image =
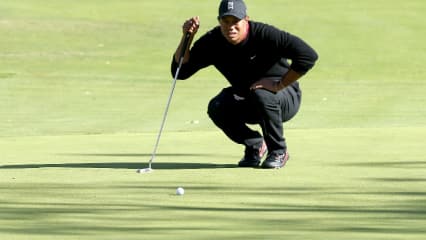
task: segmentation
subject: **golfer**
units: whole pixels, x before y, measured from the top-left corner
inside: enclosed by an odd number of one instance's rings
[[[230,86],[225,88],[211,100],[208,106],[208,115],[217,126],[234,142],[245,146],[244,156],[237,164],[241,167],[255,167],[272,168],[280,168],[284,166],[289,158],[287,147],[284,135],[283,123],[291,119],[298,112],[301,102],[301,90],[297,80],[309,71],[313,66],[318,57],[315,51],[301,39],[287,32],[278,29],[270,25],[250,20],[246,13],[246,4],[241,0],[222,0],[219,5],[218,26],[212,29],[199,38],[190,48],[193,39],[200,25],[200,17],[193,17],[185,21],[182,28],[183,32],[182,39],[174,55],[171,66],[172,74],[176,72],[180,54],[187,32],[190,37],[178,78],[182,80],[188,78],[201,69],[213,65],[229,82]],[[263,133],[251,129],[247,124],[259,124]],[[266,159],[261,164],[262,158],[267,153]]]

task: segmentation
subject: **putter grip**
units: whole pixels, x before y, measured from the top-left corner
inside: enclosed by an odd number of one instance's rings
[[[185,36],[183,44],[181,49],[180,56],[180,60],[182,61],[184,57],[186,50],[188,46],[186,45],[188,45],[191,34],[188,31]]]

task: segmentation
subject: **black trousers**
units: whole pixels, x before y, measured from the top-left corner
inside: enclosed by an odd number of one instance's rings
[[[249,124],[259,124],[262,130],[263,137],[270,153],[284,153],[287,149],[283,129],[283,123],[295,116],[299,109],[301,101],[301,91],[297,82],[276,93],[263,89],[258,89],[253,91],[247,96],[243,98],[234,93],[232,87],[225,88],[216,96],[211,100],[208,106],[208,113],[213,122],[233,141],[239,144],[243,144],[247,146],[251,146],[257,143],[261,140],[262,136],[258,131],[253,130],[246,125]]]

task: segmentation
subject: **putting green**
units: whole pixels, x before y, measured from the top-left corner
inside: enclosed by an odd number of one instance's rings
[[[396,128],[392,129],[335,129],[309,130],[297,129],[287,131],[293,154],[287,166],[280,170],[246,169],[236,168],[235,164],[242,151],[239,147],[223,143],[223,136],[216,132],[167,132],[162,140],[159,153],[153,165],[154,171],[148,174],[136,174],[135,169],[146,167],[155,134],[128,134],[7,138],[0,141],[4,161],[0,167],[0,186],[2,190],[0,232],[4,238],[25,239],[29,236],[33,239],[72,239],[77,236],[84,239],[112,239],[122,237],[129,239],[166,239],[171,237],[194,239],[218,237],[225,239],[280,239],[284,236],[293,239],[386,239],[420,239],[424,236],[426,171],[420,142],[413,141],[417,134],[426,134],[426,128]],[[175,196],[175,189],[180,186],[186,189],[184,196]]]

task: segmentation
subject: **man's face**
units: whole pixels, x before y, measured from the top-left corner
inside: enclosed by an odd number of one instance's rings
[[[245,40],[247,36],[248,32],[248,17],[247,17],[243,19],[239,19],[233,16],[225,16],[221,18],[220,17],[219,22],[222,34],[227,40],[229,42],[234,45],[238,44]]]

